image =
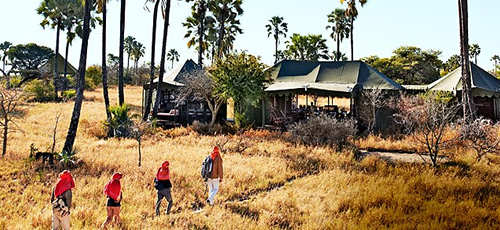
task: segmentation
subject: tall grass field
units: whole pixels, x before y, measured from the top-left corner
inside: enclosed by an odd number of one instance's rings
[[[200,176],[200,164],[220,139],[229,137],[199,135],[188,128],[157,131],[144,137],[142,145],[142,167],[138,167],[138,145],[134,139],[103,139],[102,121],[106,118],[101,90],[86,92],[75,148],[79,159],[78,167],[71,170],[77,187],[73,190],[73,205],[71,213],[71,229],[98,229],[106,217],[104,187],[114,172],[123,172],[122,229],[500,229],[500,166],[477,162],[464,150],[456,148],[453,161],[438,168],[419,163],[388,162],[373,156],[358,160],[354,150],[337,151],[324,147],[308,147],[288,142],[285,134],[263,131],[249,131],[229,138],[226,150],[222,153],[225,176],[214,206],[205,208],[200,212],[193,212],[206,198],[206,188]],[[56,150],[62,150],[73,106],[72,101],[64,103],[28,103],[23,106],[24,117],[18,120],[19,131],[10,134],[7,154],[0,162],[0,229],[50,229],[52,212],[50,201],[51,190],[62,168],[51,168],[38,161],[28,160],[32,143],[41,151],[50,151],[56,114],[62,114],[56,136]],[[156,191],[152,184],[157,170],[166,159],[170,162],[174,204],[170,215],[155,216]],[[414,148],[409,140],[392,140],[379,137],[369,137],[355,142],[358,147],[410,150]],[[138,87],[127,87],[124,93],[133,113],[140,113],[142,89]],[[235,151],[243,139],[247,148]],[[115,100],[116,88],[109,91]]]

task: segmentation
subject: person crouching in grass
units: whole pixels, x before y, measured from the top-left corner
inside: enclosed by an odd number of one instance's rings
[[[157,193],[157,200],[155,208],[156,212],[156,215],[159,216],[160,214],[160,208],[162,200],[164,197],[168,202],[168,206],[166,210],[166,215],[170,214],[170,211],[173,203],[172,199],[171,192],[172,185],[170,181],[170,177],[169,162],[165,161],[160,168],[159,168],[154,181],[155,188],[158,190]]]
[[[110,182],[105,186],[104,193],[107,197],[107,217],[104,223],[102,224],[101,229],[107,229],[107,226],[114,220],[115,225],[119,226],[121,221],[120,218],[120,211],[122,196],[121,185],[120,181],[123,176],[121,173],[114,173]]]
[[[52,225],[52,229],[55,230],[59,229],[68,230],[70,229],[70,210],[72,202],[72,193],[71,189],[75,188],[75,184],[71,174],[68,170],[64,170],[63,172],[59,174],[59,179],[57,183],[52,192],[51,199],[53,210]]]

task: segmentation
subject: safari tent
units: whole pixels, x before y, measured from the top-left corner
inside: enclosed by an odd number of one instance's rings
[[[153,85],[145,84],[143,88],[143,113],[151,113],[151,111],[144,111],[147,96],[147,92],[151,87],[153,90],[152,104],[154,105],[156,97],[158,84],[160,84],[161,92],[160,90],[161,98],[158,114],[154,119],[163,124],[169,126],[177,126],[190,124],[196,120],[202,122],[209,122],[211,119],[211,112],[205,102],[192,100],[182,101],[180,102],[176,92],[179,88],[184,86],[185,80],[189,75],[197,71],[204,71],[202,67],[195,63],[193,60],[189,59],[166,75],[161,83],[158,78],[154,79]],[[221,119],[225,118],[225,107],[222,107],[218,114]]]
[[[490,119],[497,120],[500,118],[500,80],[491,74],[475,64],[471,62],[470,66],[472,82],[472,86],[471,88],[472,94],[477,111],[479,115]],[[433,91],[443,91],[450,92],[459,97],[461,96],[462,86],[462,68],[460,67],[438,80],[428,85],[428,90]]]

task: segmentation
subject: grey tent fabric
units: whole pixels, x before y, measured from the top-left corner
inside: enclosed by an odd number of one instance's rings
[[[500,97],[500,80],[475,64],[471,62],[470,66],[471,70],[472,86],[472,92],[473,96],[486,97]],[[455,93],[462,90],[462,82],[461,78],[462,72],[462,68],[460,67],[440,79],[429,85],[429,90],[434,91],[446,91]]]
[[[269,69],[273,83],[266,88],[265,92],[274,92],[298,90],[317,90],[335,92],[351,92],[356,86],[365,89],[401,90],[403,87],[386,76],[363,62],[359,61],[332,62],[324,61],[300,61],[286,60],[278,63]]]
[[[201,67],[193,61],[194,60],[188,59],[183,65],[178,67],[171,72],[166,76],[164,78],[162,82],[164,86],[169,87],[180,87],[184,86],[184,80],[191,72],[202,70],[202,67]],[[153,81],[155,85],[159,82],[159,78],[157,78]],[[149,85],[145,85],[146,88]]]
[[[43,73],[51,74],[54,73],[54,66],[55,68],[54,62],[54,58],[50,58],[48,62],[40,67],[40,71]],[[58,69],[58,73],[61,75],[65,74],[64,73],[64,69],[65,61],[64,57],[60,54],[57,55]],[[77,74],[78,70],[72,65],[68,61],[67,70],[67,74],[75,76]]]

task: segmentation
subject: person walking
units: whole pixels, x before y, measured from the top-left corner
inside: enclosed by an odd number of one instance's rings
[[[62,229],[63,230],[70,230],[70,210],[72,202],[72,190],[75,186],[75,184],[71,174],[69,170],[65,170],[59,174],[59,179],[53,189],[51,196],[51,203],[53,208],[52,225],[52,230]]]
[[[166,210],[166,214],[169,215],[173,204],[171,193],[172,183],[171,185],[170,177],[169,162],[167,161],[166,160],[158,170],[154,181],[155,185],[155,187],[158,191],[157,192],[157,200],[155,208],[156,212],[156,215],[159,216],[160,214],[160,210],[162,199],[165,198],[168,202],[168,206]]]
[[[209,192],[209,196],[206,202],[210,205],[214,205],[214,200],[217,193],[219,189],[219,183],[222,183],[223,179],[223,163],[222,156],[221,158],[219,147],[215,146],[210,156],[212,160],[212,170],[210,175],[208,179],[207,180],[207,185]]]
[[[124,175],[118,172],[113,174],[112,178],[105,187],[104,193],[107,197],[107,217],[104,223],[102,224],[101,229],[106,229],[109,224],[114,221],[115,225],[119,226],[121,221],[120,216],[120,211],[122,196],[121,185],[120,181]]]

